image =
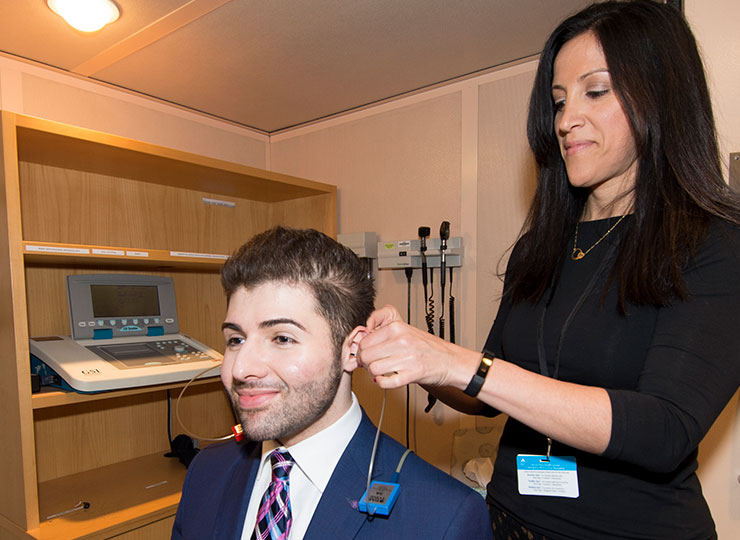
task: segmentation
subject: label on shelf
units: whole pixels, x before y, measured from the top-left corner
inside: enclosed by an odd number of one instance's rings
[[[133,257],[149,257],[149,253],[145,251],[126,251],[126,256]]]
[[[216,254],[204,253],[190,252],[170,251],[170,256],[176,257],[197,258],[217,259],[221,260],[225,260],[229,258],[229,255]]]
[[[121,256],[125,255],[125,250],[109,249],[93,248],[91,254],[98,255]]]
[[[217,199],[205,197],[202,197],[202,201],[206,204],[219,206],[233,208],[235,207],[236,203],[231,201]]]
[[[61,246],[35,245],[26,245],[26,251],[33,252],[53,253],[76,254],[80,254],[89,255],[91,251],[87,248],[77,248]]]

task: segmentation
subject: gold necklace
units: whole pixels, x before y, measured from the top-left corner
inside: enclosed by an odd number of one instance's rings
[[[606,233],[599,238],[595,243],[584,252],[584,251],[577,247],[578,231],[579,222],[576,224],[573,248],[571,255],[571,260],[577,261],[583,258],[592,250],[613,231],[626,216],[627,214],[621,216],[619,220],[612,226],[608,229]]]

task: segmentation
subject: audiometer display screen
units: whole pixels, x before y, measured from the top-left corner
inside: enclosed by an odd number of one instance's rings
[[[157,286],[127,285],[90,285],[90,290],[93,312],[93,316],[97,318],[110,318],[152,316],[157,316],[161,315]]]

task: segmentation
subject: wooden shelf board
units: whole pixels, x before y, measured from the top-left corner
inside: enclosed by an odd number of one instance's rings
[[[127,178],[227,196],[269,202],[274,202],[308,197],[336,192],[335,186],[292,176],[193,154],[95,131],[19,115],[16,116],[19,161],[43,164],[59,167]]]
[[[147,524],[175,514],[187,469],[175,458],[164,457],[163,452],[40,483],[39,485],[40,527],[27,532],[34,538],[41,540],[103,539]],[[81,501],[90,502],[90,507],[48,519],[46,518],[74,508]]]
[[[29,263],[44,264],[60,263],[79,265],[113,265],[117,267],[132,266],[162,267],[180,269],[220,270],[228,256],[224,254],[211,254],[141,248],[102,246],[31,241],[23,241],[24,260]]]
[[[40,392],[32,395],[32,406],[34,410],[91,401],[97,401],[109,399],[113,399],[126,396],[150,393],[175,389],[180,389],[185,385],[185,381],[176,383],[139,387],[127,389],[85,394],[85,393],[69,392],[48,387],[44,387]],[[219,376],[213,376],[194,381],[190,386],[197,386],[213,384],[221,384]]]

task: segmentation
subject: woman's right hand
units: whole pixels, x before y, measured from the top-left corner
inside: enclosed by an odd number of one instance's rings
[[[366,327],[367,333],[361,336],[357,353],[359,363],[368,369],[373,376],[376,383],[383,388],[396,388],[412,383],[416,383],[428,386],[452,386],[463,388],[474,372],[480,359],[480,353],[465,349],[405,323],[400,314],[393,306],[388,305],[373,312],[368,319]]]

